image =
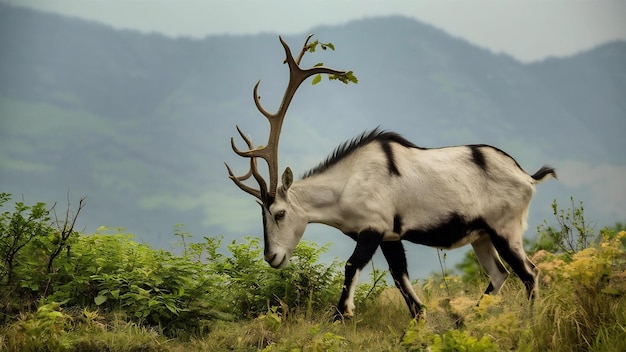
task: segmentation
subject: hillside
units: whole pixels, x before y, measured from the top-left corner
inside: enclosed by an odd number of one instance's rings
[[[116,30],[102,25],[1,4],[0,13],[0,175],[3,190],[31,203],[40,200],[64,205],[68,192],[74,203],[81,196],[87,196],[87,205],[80,217],[86,232],[92,232],[100,225],[124,227],[143,241],[169,249],[174,225],[181,222],[194,235],[223,235],[228,239],[262,233],[259,211],[253,200],[230,184],[223,166],[224,160],[242,171],[247,165],[231,152],[229,142],[237,123],[260,144],[266,137],[266,123],[251,101],[252,85],[261,78],[260,92],[264,105],[272,111],[280,100],[287,74],[277,34],[246,36],[210,36],[200,40]],[[561,181],[541,185],[531,208],[530,237],[536,224],[551,216],[550,203],[556,197],[565,207],[570,195],[585,202],[589,217],[601,226],[623,219],[626,196],[624,177],[626,143],[622,135],[626,128],[626,42],[614,42],[571,57],[524,65],[510,57],[489,52],[426,24],[400,17],[359,20],[340,26],[311,29],[321,41],[333,41],[338,51],[305,55],[305,66],[322,61],[332,67],[353,70],[361,82],[348,86],[326,81],[317,86],[303,85],[292,104],[281,137],[280,167],[290,165],[298,175],[317,164],[341,142],[376,126],[400,132],[421,147],[474,143],[494,144],[511,154],[531,173],[545,163],[556,167]],[[328,255],[344,257],[353,244],[333,229],[313,225],[305,239],[335,243]],[[295,51],[305,38],[304,34],[285,38]]]

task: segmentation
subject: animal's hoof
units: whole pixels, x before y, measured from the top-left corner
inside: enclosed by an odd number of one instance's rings
[[[420,310],[420,311],[413,315],[413,320],[418,321],[425,321],[426,319],[426,313],[424,310]]]
[[[333,318],[333,322],[338,322],[336,321],[343,322],[344,322],[351,319],[352,317],[352,315],[347,315],[349,314],[342,313],[338,310],[336,310],[334,315]]]

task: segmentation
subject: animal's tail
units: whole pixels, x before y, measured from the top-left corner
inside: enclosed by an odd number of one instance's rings
[[[557,178],[556,172],[555,172],[554,168],[544,165],[537,172],[531,176],[535,181],[535,183],[538,183],[550,178],[551,177]]]

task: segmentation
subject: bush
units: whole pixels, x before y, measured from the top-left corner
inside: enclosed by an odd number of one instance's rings
[[[0,219],[0,252],[2,259],[0,274],[0,302],[4,308],[2,315],[4,323],[18,312],[31,312],[42,304],[56,304],[61,301],[64,307],[90,307],[110,313],[121,310],[129,312],[129,318],[139,324],[158,327],[169,334],[202,332],[213,321],[252,318],[265,313],[269,307],[281,307],[284,313],[304,312],[309,316],[318,311],[329,310],[341,289],[341,278],[336,261],[329,265],[317,263],[320,254],[328,249],[308,242],[301,243],[295,250],[292,264],[283,270],[273,270],[263,261],[258,239],[248,237],[241,243],[233,242],[226,247],[228,255],[220,255],[221,238],[203,237],[204,242],[186,243],[191,236],[183,230],[182,225],[177,225],[174,232],[182,246],[182,256],[134,242],[132,235],[121,233],[119,229],[101,227],[94,235],[80,235],[64,225],[57,229],[53,228],[50,213],[43,202],[29,207],[18,201],[13,212],[5,211]],[[7,194],[0,194],[0,206],[11,198]],[[66,217],[73,224],[75,217]]]
[[[341,291],[341,276],[337,269],[338,265],[335,261],[329,265],[317,263],[320,255],[327,250],[327,246],[319,247],[315,243],[303,241],[296,247],[292,259],[291,264],[282,270],[271,269],[264,261],[261,254],[262,250],[259,246],[259,238],[246,237],[243,243],[234,242],[226,247],[232,256],[223,257],[221,261],[213,263],[216,271],[222,273],[225,278],[224,294],[231,302],[231,312],[241,318],[246,317],[251,318],[265,313],[271,306],[282,306],[287,312],[304,311],[310,316],[312,312],[328,308],[332,299],[336,299]]]
[[[570,350],[602,350],[601,346],[611,346],[617,350],[626,350],[626,290],[626,253],[623,241],[626,237],[626,231],[615,234],[606,230],[601,233],[601,242],[595,246],[586,248],[570,256],[569,253],[555,254],[540,250],[533,258],[542,272],[541,281],[547,294],[543,297],[537,328],[532,329],[536,337],[534,342],[538,350],[553,349],[562,345],[562,341],[568,341]],[[546,328],[553,325],[552,329]]]

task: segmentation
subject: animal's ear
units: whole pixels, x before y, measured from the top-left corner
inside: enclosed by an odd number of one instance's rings
[[[287,167],[282,175],[282,187],[283,191],[287,191],[291,185],[293,181],[293,175],[292,170],[288,167]]]

